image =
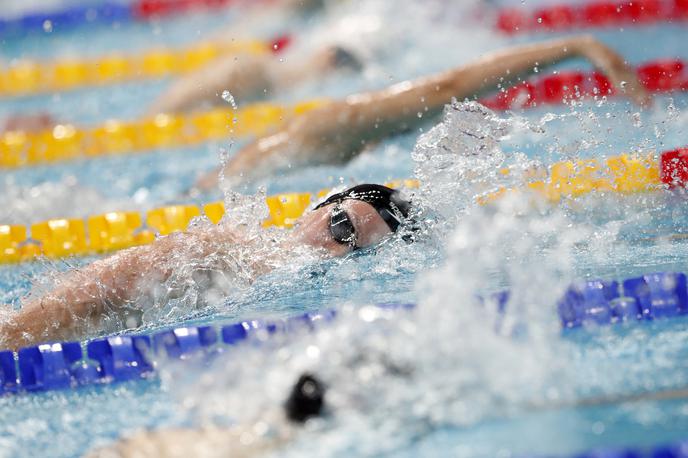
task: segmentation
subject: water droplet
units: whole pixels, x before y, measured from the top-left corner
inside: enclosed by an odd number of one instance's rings
[[[224,100],[232,106],[235,110],[239,108],[238,107],[234,98],[232,94],[228,90],[224,90],[222,93],[222,99]]]
[[[634,127],[639,128],[643,126],[643,125],[640,113],[638,112],[637,112],[632,115],[632,118]]]

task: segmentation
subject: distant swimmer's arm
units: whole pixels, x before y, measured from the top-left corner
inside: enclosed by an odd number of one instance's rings
[[[494,89],[501,83],[502,85],[515,82],[519,77],[526,76],[560,62],[573,58],[583,58],[588,60],[600,71],[609,77],[614,86],[623,92],[635,102],[641,105],[647,104],[650,100],[650,96],[641,85],[633,68],[629,66],[621,55],[592,36],[582,35],[515,47],[491,53],[461,68],[448,72],[447,77],[454,82],[457,92],[455,96],[459,98],[476,96],[486,90]]]
[[[273,55],[256,55],[242,54],[240,55],[229,55],[215,59],[200,69],[184,76],[172,83],[168,89],[163,92],[148,110],[147,114],[186,112],[207,105],[216,105],[224,103],[221,96],[226,89],[238,100],[244,101],[261,97],[272,89],[272,83],[269,68]]]
[[[128,307],[155,285],[162,284],[172,273],[169,260],[189,246],[194,248],[183,252],[190,262],[193,257],[202,258],[218,247],[218,240],[223,237],[222,231],[214,228],[206,232],[177,234],[156,240],[153,244],[129,249],[81,268],[74,269],[57,280],[53,289],[39,296],[29,297],[19,310],[0,325],[0,348],[14,348],[44,342],[77,338],[99,325],[103,316],[118,317],[126,323],[130,313],[137,313],[137,309]]]
[[[621,89],[636,102],[643,105],[649,102],[649,96],[639,82],[635,73],[620,55],[591,36],[577,36],[509,48],[491,53],[460,67],[435,75],[397,84],[378,92],[353,96],[348,99],[351,109],[358,112],[357,122],[363,123],[380,120],[392,125],[410,122],[420,114],[438,111],[454,97],[458,99],[476,97],[487,91],[495,89],[501,85],[506,87],[520,78],[565,60],[578,57],[585,58],[609,77],[615,87]]]

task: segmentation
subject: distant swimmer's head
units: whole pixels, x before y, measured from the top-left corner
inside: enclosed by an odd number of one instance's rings
[[[359,58],[350,50],[338,45],[332,45],[334,46],[329,46],[317,54],[315,58],[318,66],[324,71],[344,71],[360,72],[363,68],[363,64],[360,58]]]
[[[411,209],[411,202],[403,197],[400,192],[384,186],[373,184],[365,184],[352,187],[342,192],[334,194],[315,207],[313,211],[303,217],[297,231],[297,235],[302,242],[315,247],[324,249],[334,256],[340,256],[361,248],[372,246],[389,234],[397,231],[407,218]]]
[[[287,417],[290,421],[297,423],[303,423],[313,417],[321,416],[325,404],[324,400],[326,390],[324,385],[318,378],[311,374],[302,374],[294,386],[285,404],[285,409]]]

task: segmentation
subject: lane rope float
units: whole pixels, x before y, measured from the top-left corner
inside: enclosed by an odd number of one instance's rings
[[[248,40],[223,43],[215,42],[199,43],[184,49],[153,49],[137,55],[112,54],[94,58],[75,58],[44,62],[22,59],[13,61],[4,69],[0,70],[0,96],[22,96],[55,91],[66,91],[88,86],[101,86],[131,81],[164,77],[193,71],[220,57],[229,55],[278,53],[286,49],[290,42],[289,36],[280,36],[271,41]]]
[[[630,194],[642,192],[649,192],[665,189],[686,188],[688,184],[688,147],[662,152],[658,157],[652,153],[645,155],[628,155],[612,156],[602,162],[596,159],[557,162],[550,167],[549,172],[543,169],[525,171],[522,177],[525,183],[521,188],[501,188],[478,196],[477,202],[482,205],[491,203],[510,193],[515,193],[527,191],[536,193],[550,202],[556,203],[566,198],[575,198],[592,192]],[[513,172],[506,167],[499,172],[507,176]]]
[[[212,141],[219,141],[231,138],[264,134],[288,120],[323,106],[327,101],[320,99],[306,101],[290,106],[285,106],[268,103],[256,103],[237,110],[226,108],[217,108],[207,111],[182,115],[160,114],[151,118],[133,121],[110,120],[92,128],[80,128],[67,124],[58,125],[50,130],[36,133],[11,131],[0,134],[0,168],[13,168],[116,155],[123,155],[164,148],[186,147]]]
[[[156,361],[162,358],[189,359],[200,353],[212,357],[223,351],[224,346],[233,345],[250,338],[265,338],[272,334],[313,328],[317,323],[332,320],[337,315],[334,309],[319,313],[306,313],[282,320],[248,320],[224,326],[179,327],[147,335],[140,334],[122,335],[96,339],[86,343],[74,342],[49,343],[21,348],[17,352],[0,350],[0,395],[28,392],[67,389],[87,385],[126,381],[154,376]],[[685,317],[688,312],[688,292],[685,273],[677,272],[659,272],[626,279],[622,281],[593,280],[573,283],[558,304],[558,311],[564,331],[587,324],[604,325],[640,322]],[[482,299],[492,301],[500,315],[508,308],[509,292],[503,291]],[[386,304],[377,307],[411,310],[414,304]]]
[[[195,11],[211,10],[231,6],[232,0],[136,0],[132,2],[116,1],[109,0],[93,5],[74,5],[48,11],[32,11],[17,17],[0,19],[0,35],[19,35],[30,33],[59,32],[85,25],[105,25],[110,26],[135,21],[149,21],[172,15]]]
[[[480,102],[489,108],[496,110],[503,110],[526,109],[546,105],[559,105],[587,98],[600,98],[618,95],[618,92],[606,76],[596,72],[565,71],[555,74],[527,81],[501,91],[493,96],[481,100]],[[642,64],[636,68],[638,79],[648,92],[659,93],[677,91],[684,91],[688,89],[688,72],[686,72],[686,62],[681,59],[668,58],[649,61]]]
[[[523,7],[511,7],[503,9],[498,13],[495,26],[500,31],[507,34],[562,31],[598,27],[616,27],[653,24],[663,22],[676,23],[688,21],[688,0],[625,0],[623,1],[600,1],[584,2],[546,6],[531,11]]]

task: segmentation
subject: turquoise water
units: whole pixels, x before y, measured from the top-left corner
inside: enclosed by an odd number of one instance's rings
[[[514,345],[473,331],[485,326],[480,317],[454,309],[477,291],[508,286],[521,293],[534,330],[547,329],[552,318],[537,318],[537,311],[553,310],[558,285],[580,277],[621,278],[654,271],[688,269],[688,242],[657,242],[654,237],[684,232],[688,216],[684,197],[664,194],[629,197],[590,196],[559,210],[529,213],[517,220],[506,218],[507,211],[463,213],[467,195],[458,193],[441,196],[439,214],[451,216],[429,239],[410,247],[384,246],[366,256],[280,270],[258,281],[246,295],[229,298],[223,307],[177,314],[145,327],[145,331],[171,325],[224,322],[266,316],[280,316],[348,304],[406,301],[423,302],[421,337],[435,332],[449,348],[469,349],[460,361],[463,367],[445,368],[430,356],[450,350],[427,346],[413,351],[421,372],[411,404],[394,404],[395,382],[381,375],[381,384],[389,383],[391,393],[380,398],[380,408],[363,403],[360,416],[377,419],[386,408],[407,420],[390,435],[381,419],[361,423],[374,434],[379,429],[379,444],[360,435],[354,420],[337,418],[282,452],[288,455],[307,455],[314,439],[325,453],[388,456],[509,456],[531,453],[563,455],[597,446],[630,445],[644,446],[685,438],[688,430],[688,402],[674,401],[617,404],[592,408],[554,407],[539,410],[495,398],[500,389],[513,390],[517,400],[537,398],[551,392],[581,400],[592,394],[619,394],[679,387],[687,385],[685,320],[549,335]],[[188,201],[179,197],[193,182],[196,175],[217,165],[219,148],[230,148],[230,141],[196,147],[3,172],[2,222],[29,223],[47,217],[82,216],[107,210],[140,209]],[[75,456],[137,428],[193,424],[199,420],[197,413],[181,407],[186,396],[205,402],[193,383],[171,383],[166,380],[0,399],[0,456]],[[330,78],[277,96],[286,103],[315,95],[339,96],[358,90],[370,89],[463,62],[480,53],[506,44],[547,37],[500,38],[459,8],[439,18],[443,1],[422,6],[423,13],[398,21],[388,14],[392,6],[370,0],[359,7],[335,8],[325,16],[325,26],[308,23],[301,30],[309,43],[326,38],[346,39],[344,20],[357,20],[367,37],[377,37],[369,47],[378,60],[362,75]],[[636,108],[619,99],[602,106],[550,107],[505,116],[515,128],[499,145],[512,163],[535,157],[546,163],[573,157],[596,157],[644,147],[662,150],[685,144],[686,95],[658,96],[655,106],[635,119]],[[160,42],[182,45],[207,35],[233,16],[229,13],[160,22],[156,27],[123,24],[118,30],[96,29],[2,43],[0,60],[21,56],[66,56],[76,52],[94,55],[121,47],[120,38],[127,35],[126,51],[135,51]],[[167,81],[137,83],[51,95],[2,100],[0,115],[46,109],[58,119],[89,126],[112,117],[138,117]],[[419,135],[417,131],[385,142],[343,167],[311,167],[250,185],[246,192],[315,191],[344,181],[378,181],[411,176],[416,165],[410,156]],[[687,57],[685,27],[671,25],[593,32],[635,63],[661,57]],[[279,365],[258,350],[238,348],[227,356],[234,361],[250,360],[256,371],[236,372],[238,381],[223,388],[245,398],[237,405],[228,393],[227,407],[257,408],[270,378],[259,371],[281,374]],[[38,278],[86,262],[80,259],[0,267],[1,301],[14,304]],[[485,376],[483,388],[456,382],[457,391],[438,401],[462,412],[431,421],[414,411],[426,389],[436,389],[437,379],[468,376],[464,372]],[[486,339],[485,348],[507,348],[511,361],[468,340],[470,336]],[[226,380],[234,363],[208,371],[210,379]],[[375,328],[359,335],[364,349],[374,341]],[[284,31],[284,24],[275,24],[260,31],[263,37]],[[458,249],[455,229],[469,240]],[[455,333],[439,325],[456,319]],[[211,194],[197,197],[199,204],[220,197]],[[444,190],[463,190],[451,183],[438,183]],[[322,346],[333,355],[343,351],[337,346]],[[356,373],[343,368],[341,381]],[[472,226],[484,228],[484,234],[471,234]],[[439,121],[430,119],[425,131]],[[502,217],[512,226],[499,226]],[[298,349],[299,341],[284,346]],[[438,33],[424,33],[432,25]]]

